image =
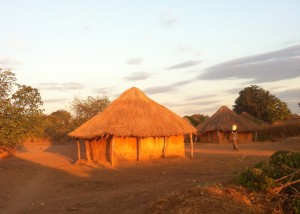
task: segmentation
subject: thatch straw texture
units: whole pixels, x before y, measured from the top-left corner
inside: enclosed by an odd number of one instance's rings
[[[220,130],[221,131],[230,131],[232,130],[232,126],[233,124],[237,125],[237,131],[240,132],[246,132],[253,131],[256,129],[254,125],[228,108],[227,106],[222,106],[216,113],[202,123],[197,126],[198,133],[202,133],[204,132]]]
[[[197,132],[195,128],[189,124],[183,119],[171,111],[147,97],[144,93],[137,88],[133,87],[124,92],[121,96],[114,101],[102,112],[95,116],[75,130],[69,134],[69,136],[78,138],[89,139],[100,137],[106,135],[111,135],[121,137],[156,137],[180,135]]]
[[[265,122],[255,117],[244,111],[244,112],[241,113],[240,116],[249,121],[255,126],[259,125],[257,124],[261,125]]]

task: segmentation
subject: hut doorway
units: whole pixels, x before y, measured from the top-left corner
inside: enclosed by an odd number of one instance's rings
[[[226,130],[224,133],[225,137],[224,135],[225,140],[224,138],[225,142],[229,143],[230,141],[230,132],[226,132]]]

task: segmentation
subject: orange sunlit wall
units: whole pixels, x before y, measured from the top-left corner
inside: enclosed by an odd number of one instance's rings
[[[179,136],[161,137],[156,137],[140,138],[140,142],[138,144],[137,138],[127,137],[114,137],[113,140],[114,150],[113,148],[114,159],[116,163],[120,163],[124,160],[131,161],[153,159],[157,159],[163,157],[163,153],[165,157],[184,157],[184,136],[180,135]],[[111,162],[112,147],[112,137],[107,138],[99,138],[101,139],[91,141],[92,159],[96,161],[103,162]]]

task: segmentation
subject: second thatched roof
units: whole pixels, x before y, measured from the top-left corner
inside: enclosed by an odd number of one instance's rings
[[[221,131],[230,131],[232,130],[232,126],[233,124],[237,125],[237,131],[242,132],[254,131],[256,129],[254,125],[228,108],[227,106],[222,106],[216,113],[202,123],[197,126],[197,129],[199,133],[203,133],[204,132],[220,130]]]
[[[68,136],[85,139],[91,139],[107,135],[111,135],[121,137],[157,137],[190,134],[196,132],[195,128],[189,124],[183,119],[171,111],[147,97],[144,93],[137,88],[133,87],[124,92],[121,96],[114,101],[102,112],[98,114],[69,134]]]

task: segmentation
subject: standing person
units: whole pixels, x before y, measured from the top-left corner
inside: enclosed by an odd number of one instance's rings
[[[237,150],[238,151],[237,143],[238,137],[237,130],[232,130],[233,139],[232,137],[233,143],[233,151]]]

